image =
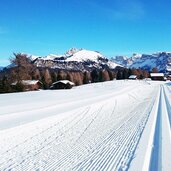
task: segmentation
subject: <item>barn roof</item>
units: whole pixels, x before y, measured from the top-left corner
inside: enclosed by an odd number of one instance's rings
[[[153,77],[164,77],[164,73],[150,73],[150,76]]]
[[[61,83],[65,84],[76,85],[74,83],[68,80],[60,80],[58,81],[53,83],[53,85],[56,84]]]
[[[34,85],[38,83],[38,81],[41,85],[43,83],[38,80],[23,80],[20,82],[24,85]],[[12,83],[12,85],[15,85],[19,82],[15,81],[17,82]]]
[[[137,77],[137,75],[131,75],[130,74],[129,79],[136,79]]]

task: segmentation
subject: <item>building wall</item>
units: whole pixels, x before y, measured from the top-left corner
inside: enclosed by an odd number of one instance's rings
[[[32,85],[24,85],[24,89],[27,91],[37,90],[41,88],[41,85],[40,87],[39,83]]]
[[[164,81],[164,77],[159,77],[155,76],[157,77],[151,77],[152,80],[160,81]]]
[[[57,83],[53,85],[53,89],[71,89],[73,86],[68,83],[69,84],[64,84],[60,82],[58,83]]]

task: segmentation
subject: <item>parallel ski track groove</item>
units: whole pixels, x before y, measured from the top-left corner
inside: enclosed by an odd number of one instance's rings
[[[116,143],[112,143],[113,139],[119,135],[123,135],[121,134],[125,132],[125,130],[124,130],[119,129],[115,135],[115,131],[112,137],[111,135],[110,139],[108,139],[108,142],[104,142],[102,143],[106,143],[106,150],[104,151],[102,147],[102,154],[104,155],[98,156],[96,152],[94,155],[95,156],[91,156],[91,158],[87,159],[87,162],[84,161],[82,167],[79,163],[79,167],[74,169],[79,170],[95,170],[99,168],[101,170],[109,170],[109,166],[110,167],[115,164],[116,161],[117,164],[116,164],[118,167],[119,161],[118,164],[117,162],[119,157],[123,157],[122,156],[123,152],[122,153],[122,148],[134,137],[138,138],[136,134],[138,131],[135,132],[135,134],[131,135],[129,133],[130,129],[126,128],[128,130],[128,134],[127,135],[122,137],[119,142],[123,142],[124,139],[126,139],[126,143],[125,141],[124,144],[122,144],[117,148],[116,149],[112,147],[112,151],[107,145],[109,143],[116,145],[114,144]],[[132,120],[133,124],[137,118],[137,113],[133,113],[135,114],[129,118],[127,122],[127,124],[129,120]],[[93,162],[91,162],[93,157],[96,157],[97,156],[96,160]],[[146,119],[145,117],[145,122],[143,126],[144,127],[148,117]],[[123,123],[123,124],[120,128],[124,127],[125,125],[125,123]],[[86,163],[90,161],[90,164]],[[136,131],[136,126],[134,128]],[[121,153],[120,155],[118,154],[119,152]],[[103,165],[104,167],[100,166]],[[139,132],[138,135],[140,135]],[[131,144],[132,143],[128,144],[131,145]],[[92,166],[95,165],[95,167]],[[115,158],[115,163],[114,160]],[[98,164],[100,163],[101,165]],[[113,169],[115,168],[110,168]],[[133,120],[134,118],[135,120]],[[111,157],[110,155],[111,153]],[[118,157],[116,156],[120,156]],[[87,164],[87,168],[86,166]],[[129,148],[128,149],[129,151]],[[99,161],[96,161],[97,160]]]
[[[171,101],[169,101],[169,97],[168,97],[166,92],[166,88],[167,87],[163,86],[164,97],[166,104],[168,115],[170,126],[170,130],[171,128]],[[168,87],[167,88],[169,92],[170,91],[171,94],[170,88],[169,90]]]
[[[27,139],[23,142],[19,144],[18,144],[12,148],[10,149],[6,152],[2,154],[4,158],[5,159],[5,156],[10,154],[7,153],[9,153],[13,150],[16,150],[17,152],[17,147],[18,149],[20,145],[24,145],[26,143],[31,140],[32,141],[34,141],[34,137],[36,139],[37,137],[41,137],[42,135],[43,134],[50,130],[51,131],[52,127],[54,130],[56,126],[59,127],[59,131],[58,129],[55,133],[44,139],[42,140],[45,142],[46,142],[48,138],[48,141],[50,137],[54,137],[52,136],[54,135],[58,132],[60,132],[59,122],[58,122],[47,129],[43,131],[38,134],[34,135],[35,136],[28,138],[30,139]],[[72,126],[72,121],[73,123],[74,124],[75,124],[79,123],[82,118],[86,116],[86,113],[90,110],[90,106],[89,108],[88,106],[86,110],[81,113],[83,114],[76,115],[76,116],[72,118],[72,120],[66,123],[65,124],[63,127],[71,126],[61,134],[59,135],[61,136],[73,127],[75,126],[73,125]],[[40,147],[39,149],[35,149],[34,153],[36,154],[33,154],[24,159],[25,160],[32,156],[32,155],[39,154],[37,153],[43,149],[43,146],[42,148],[41,145],[40,143],[40,145],[41,149]],[[53,139],[46,145],[48,145],[54,141],[54,139]],[[12,161],[12,159],[9,159],[10,164]],[[7,160],[4,160],[4,163],[8,162]],[[22,150],[24,151],[27,147],[27,146]],[[0,166],[4,164],[2,163],[0,163]],[[55,137],[55,139],[59,138],[60,137]],[[14,164],[11,164],[11,168],[13,165]],[[35,147],[37,148],[36,144]],[[76,119],[79,118],[78,120]],[[76,123],[74,123],[75,122],[76,120]],[[15,162],[14,165],[16,164]],[[28,153],[27,151],[26,153]],[[34,146],[34,143],[33,144]]]
[[[73,115],[74,117],[68,119],[68,120],[61,121],[61,126],[59,122],[51,126],[47,129],[37,134],[12,148],[3,154],[4,162],[0,164],[0,170],[23,170],[21,171],[29,170],[27,171],[34,170],[39,164],[39,168],[35,169],[41,169],[49,171],[51,170],[55,170],[55,168],[61,168],[57,170],[71,170],[112,170],[127,170],[129,166],[130,160],[134,156],[134,151],[138,143],[149,116],[152,107],[154,102],[154,95],[153,98],[146,101],[139,101],[137,106],[127,115],[119,120],[118,124],[112,124],[116,120],[116,116],[114,115],[116,111],[117,101],[113,104],[113,109],[106,115],[105,103],[92,112],[93,113],[89,112],[91,108],[90,106],[86,108],[84,112]],[[68,136],[72,133],[72,129],[76,131],[76,127],[80,128],[78,135],[79,135],[75,140],[66,146],[59,140],[63,136]],[[22,145],[23,147],[23,153],[16,159],[9,157],[11,152],[17,152],[18,147]],[[94,127],[97,132],[98,138],[101,141],[93,140],[93,136],[89,141],[89,134],[93,129]],[[44,156],[39,163],[39,155],[43,154],[44,152],[52,154],[49,159]],[[102,131],[99,125],[105,123],[105,122],[109,124],[106,130]],[[30,141],[32,145],[31,151],[28,151],[26,144]],[[58,158],[58,154],[54,153],[52,152],[58,149],[62,157]],[[74,157],[82,160],[81,162],[75,163]],[[44,136],[48,131],[51,132],[50,136],[44,138]],[[3,164],[7,162],[9,163],[8,168],[4,168]],[[62,150],[64,146],[65,153],[60,152],[59,144]],[[80,151],[75,157],[74,151]],[[74,163],[75,167],[67,164]],[[87,154],[82,158],[82,153]],[[33,157],[34,161],[29,160]],[[65,130],[61,129],[65,126]],[[137,100],[133,95],[134,100]],[[18,164],[17,161],[22,161]],[[41,142],[37,141],[38,138]],[[81,128],[80,125],[84,125]],[[32,163],[30,166],[30,161]]]

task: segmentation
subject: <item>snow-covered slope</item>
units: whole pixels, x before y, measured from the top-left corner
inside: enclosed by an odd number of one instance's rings
[[[124,56],[120,56],[118,57],[112,58],[113,61],[122,65],[126,67],[135,68],[139,68],[146,69],[150,71],[154,68],[157,68],[160,72],[164,72],[171,71],[171,53],[167,52],[157,52],[159,53],[149,54],[135,54],[131,57],[129,58]]]
[[[121,65],[125,67],[128,65],[128,59],[130,59],[126,56],[116,56],[111,58],[112,61]]]
[[[110,82],[92,84],[76,87],[70,90],[62,90],[30,92],[6,94],[0,96],[1,103],[0,108],[0,170],[20,170],[24,171],[39,170],[47,171],[52,170],[62,171],[67,170],[71,170],[75,171],[80,170],[105,170],[109,171],[126,170],[134,171],[145,170],[162,170],[160,166],[167,171],[171,170],[170,162],[171,158],[171,151],[170,126],[171,122],[169,113],[170,109],[170,86],[161,85],[163,82],[126,81],[108,81]]]
[[[62,55],[48,54],[50,55],[48,55],[43,59],[48,60],[58,60],[60,58],[64,56]]]
[[[32,55],[28,54],[26,55],[29,56],[30,60],[34,61],[35,60],[41,56]]]
[[[83,49],[77,50],[79,49],[72,48],[63,55],[56,55],[52,54],[44,57],[40,57],[38,58],[34,61],[37,66],[40,67],[48,67],[61,69],[78,70],[91,70],[95,68],[99,69],[108,68],[113,69],[117,66],[119,66],[119,65],[111,61],[105,57],[100,53],[96,51],[92,51]]]
[[[135,61],[141,58],[143,56],[140,54],[134,53],[132,57],[128,58],[130,57],[124,56],[116,56],[110,59],[113,61],[125,67],[130,67],[134,62]]]
[[[99,52],[91,51],[83,49],[84,50],[81,50],[73,54],[71,57],[67,58],[66,62],[67,61],[75,61],[79,62],[90,61],[98,62],[99,58],[104,58]]]

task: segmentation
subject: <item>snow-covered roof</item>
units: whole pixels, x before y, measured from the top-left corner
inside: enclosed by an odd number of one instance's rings
[[[137,75],[131,75],[130,74],[129,79],[136,79],[137,77]]]
[[[67,84],[74,85],[76,85],[74,83],[68,80],[60,80],[58,81],[53,83],[53,85],[59,83]]]
[[[164,77],[164,73],[150,73],[150,76],[153,77]]]
[[[38,82],[42,84],[39,80],[23,80],[20,82],[24,85],[34,85],[38,83]],[[19,82],[15,81],[17,82],[12,83],[12,85],[15,85]]]

